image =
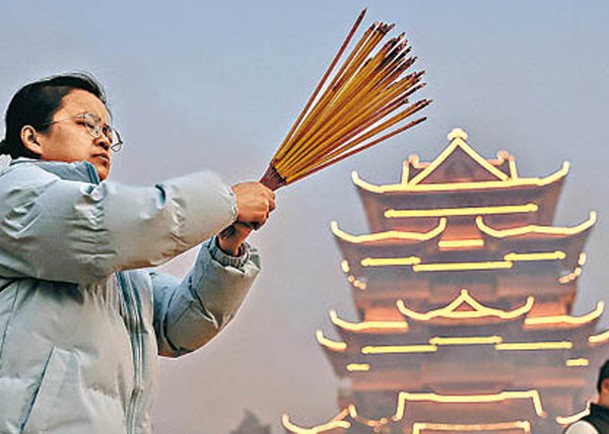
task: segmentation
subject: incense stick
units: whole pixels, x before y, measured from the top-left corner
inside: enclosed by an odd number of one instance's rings
[[[285,137],[260,182],[274,190],[301,179],[390,138],[424,121],[425,116],[400,127],[400,123],[424,108],[432,101],[424,99],[410,104],[409,97],[426,84],[421,81],[424,71],[405,74],[416,61],[416,57],[409,57],[411,48],[403,33],[381,45],[382,41],[395,25],[376,21],[366,29],[335,74],[329,78],[354,37],[366,14],[365,8],[358,16],[333,59]]]

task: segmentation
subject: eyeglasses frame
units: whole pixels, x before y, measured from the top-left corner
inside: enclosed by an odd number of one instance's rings
[[[42,127],[46,127],[58,123],[79,119],[84,121],[83,125],[87,131],[92,137],[97,139],[104,135],[107,140],[111,142],[110,149],[114,152],[118,152],[121,150],[124,143],[118,130],[108,125],[104,125],[99,117],[93,113],[89,112],[85,112],[85,113],[75,116],[60,119],[43,124]],[[113,139],[107,135],[109,131],[116,135],[117,143],[112,143]],[[87,117],[91,117],[95,124],[95,126],[87,122]]]

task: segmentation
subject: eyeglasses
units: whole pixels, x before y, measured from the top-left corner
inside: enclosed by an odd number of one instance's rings
[[[117,152],[121,150],[123,145],[123,141],[120,134],[117,130],[102,122],[101,118],[94,114],[89,112],[77,116],[61,119],[43,124],[43,127],[49,126],[53,124],[73,120],[77,121],[77,123],[84,126],[89,134],[96,139],[104,135],[110,143],[110,147],[113,152]]]

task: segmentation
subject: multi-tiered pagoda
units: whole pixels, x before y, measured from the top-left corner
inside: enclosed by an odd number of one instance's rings
[[[371,233],[352,236],[333,222],[332,231],[344,258],[342,267],[352,287],[354,302],[360,317],[358,321],[345,320],[332,310],[330,317],[339,338],[332,338],[318,330],[317,339],[344,385],[339,394],[340,412],[331,420],[314,427],[301,427],[287,415],[282,420],[287,433],[411,433],[415,434],[478,433],[556,433],[578,416],[595,393],[593,384],[600,365],[609,354],[609,331],[597,331],[597,322],[605,307],[601,300],[593,311],[581,316],[571,315],[579,278],[585,262],[584,243],[595,221],[595,213],[574,227],[553,226],[558,197],[570,166],[566,163],[556,172],[544,178],[519,177],[513,156],[501,151],[496,159],[485,160],[468,145],[466,133],[457,128],[448,135],[449,145],[433,162],[421,163],[415,155],[404,162],[401,183],[375,186],[352,174],[366,211]]]

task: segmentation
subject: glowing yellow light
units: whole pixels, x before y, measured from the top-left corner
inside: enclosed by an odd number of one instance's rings
[[[510,177],[513,179],[519,178],[518,177],[518,173],[514,158],[510,157],[508,161],[510,173]]]
[[[351,363],[346,366],[347,370],[351,372],[360,371],[369,371],[370,369],[370,365],[366,363]]]
[[[342,260],[341,263],[341,268],[344,273],[349,273],[350,269],[349,264],[347,260]]]
[[[437,346],[433,345],[408,345],[404,346],[366,346],[361,349],[361,354],[390,354],[413,353],[428,353],[437,351]]]
[[[515,421],[513,422],[492,423],[486,424],[445,424],[431,423],[417,422],[413,424],[412,434],[420,434],[424,431],[428,431],[469,432],[473,432],[482,431],[486,432],[491,431],[499,431],[519,429],[525,434],[529,434],[531,431],[531,424],[527,421]]]
[[[569,359],[565,361],[565,365],[568,367],[585,367],[589,365],[589,360],[585,358],[579,358],[577,359]]]
[[[499,230],[498,229],[494,229],[484,223],[483,217],[476,217],[476,225],[481,232],[496,238],[501,238],[535,233],[539,234],[560,235],[572,235],[580,233],[590,228],[595,224],[597,217],[595,212],[591,212],[588,220],[574,227],[560,227],[533,225],[528,225],[516,228]]]
[[[528,296],[526,303],[522,306],[511,311],[505,311],[488,307],[483,305],[473,298],[466,289],[463,289],[458,297],[445,307],[424,313],[417,312],[407,308],[401,299],[396,302],[398,309],[403,315],[421,321],[427,321],[437,317],[441,317],[457,319],[476,318],[490,316],[494,316],[503,319],[512,319],[517,318],[529,312],[533,306],[534,302],[534,297]],[[469,305],[474,310],[457,310],[458,307],[463,304]]]
[[[374,420],[366,418],[359,416],[356,408],[354,404],[350,404],[348,407],[349,415],[355,420],[359,423],[371,427],[376,428],[387,424],[388,419],[384,417],[378,420]],[[378,431],[373,431],[376,432]]]
[[[474,262],[452,263],[430,263],[413,265],[413,271],[418,272],[451,271],[473,271],[482,270],[505,269],[509,269],[513,267],[513,263],[509,261],[488,261],[486,262]]]
[[[401,265],[405,266],[419,264],[422,260],[418,257],[414,256],[407,256],[409,257],[387,258],[372,258],[368,257],[361,260],[361,266],[365,267],[396,266]]]
[[[398,395],[398,403],[395,414],[392,419],[397,422],[402,419],[405,413],[406,403],[409,401],[428,401],[442,403],[481,403],[502,402],[507,400],[522,399],[528,399],[532,400],[537,415],[541,417],[545,417],[545,413],[542,406],[539,391],[535,389],[524,391],[505,391],[494,394],[466,395],[442,395],[434,393],[402,392]]]
[[[508,180],[507,175],[499,170],[482,157],[476,152],[465,142],[463,138],[455,136],[451,142],[441,154],[422,171],[410,181],[408,185],[416,185],[420,183],[432,173],[458,148],[462,150],[475,161],[485,170],[500,181],[504,181]]]
[[[585,265],[587,257],[586,254],[587,253],[581,252],[578,259],[578,265],[582,266],[583,267]]]
[[[456,248],[484,247],[484,240],[480,239],[462,239],[460,240],[440,240],[438,243],[438,247],[443,248],[449,249],[453,248],[458,249]]]
[[[567,315],[548,316],[525,318],[525,324],[528,325],[553,324],[557,323],[576,324],[584,324],[600,317],[604,310],[605,305],[603,301],[599,301],[595,310],[585,315],[578,317]]]
[[[419,184],[404,183],[384,185],[374,185],[361,179],[356,171],[352,171],[352,180],[355,185],[365,190],[375,193],[400,192],[421,191],[455,191],[466,190],[489,189],[504,189],[523,186],[543,186],[551,184],[565,177],[569,170],[569,162],[564,162],[561,168],[556,172],[544,178],[520,178],[508,179],[504,181],[461,182],[457,183]]]
[[[384,212],[384,217],[389,218],[418,217],[442,217],[455,216],[488,215],[519,213],[530,213],[538,211],[538,205],[531,203],[523,205],[491,206],[483,207],[465,207],[455,208],[433,209],[417,209],[403,210],[389,209]]]
[[[293,424],[290,420],[287,414],[282,415],[282,423],[285,428],[291,432],[295,434],[319,434],[341,428],[344,429],[349,429],[352,425],[347,421],[342,420],[348,415],[347,410],[344,410],[331,421],[325,424],[310,428],[305,428],[299,427]]]
[[[401,183],[403,184],[407,183],[409,179],[410,165],[410,157],[409,160],[403,162],[402,168]],[[413,155],[409,156],[412,157],[412,156]]]
[[[564,284],[568,283],[577,279],[582,274],[583,270],[580,266],[579,266],[575,268],[573,272],[561,277],[558,279],[559,283]]]
[[[365,290],[367,288],[367,284],[364,282],[355,279],[352,283],[353,286],[361,290]]]
[[[583,417],[589,414],[589,409],[588,404],[586,408],[586,409],[576,414],[569,416],[564,417],[560,416],[556,417],[555,419],[557,423],[564,426],[569,425],[577,421]]]
[[[509,351],[514,350],[518,351],[537,350],[554,350],[569,349],[573,348],[573,343],[569,341],[551,341],[549,342],[532,342],[510,343],[506,343],[496,344],[495,348],[500,351],[506,350]]]
[[[350,283],[354,283],[356,279],[355,280],[355,276],[351,275],[348,276],[348,280]]]
[[[590,336],[588,338],[588,342],[594,344],[607,341],[609,338],[609,330],[606,331],[596,335]]]
[[[498,344],[503,341],[502,337],[498,336],[476,336],[474,337],[434,337],[429,340],[429,344],[436,345],[475,345],[494,344]]]
[[[347,344],[344,342],[339,342],[333,341],[329,339],[324,336],[322,330],[316,330],[316,338],[319,344],[333,351],[340,352],[344,352],[347,348]]]
[[[387,240],[391,239],[404,240],[411,240],[424,241],[432,239],[438,236],[445,230],[447,222],[445,218],[441,218],[436,227],[426,232],[412,232],[391,230],[372,234],[362,235],[352,235],[345,232],[340,229],[335,221],[331,222],[331,232],[337,237],[348,242],[359,244],[362,243]]]
[[[553,260],[562,260],[566,258],[565,252],[561,251],[555,251],[553,252],[548,252],[526,253],[509,253],[504,256],[504,260],[509,261],[530,261]]]
[[[405,321],[366,321],[358,323],[354,323],[348,322],[338,317],[336,311],[332,310],[329,313],[332,323],[341,328],[351,331],[365,331],[388,330],[395,330],[401,332],[408,330],[408,323]]]

